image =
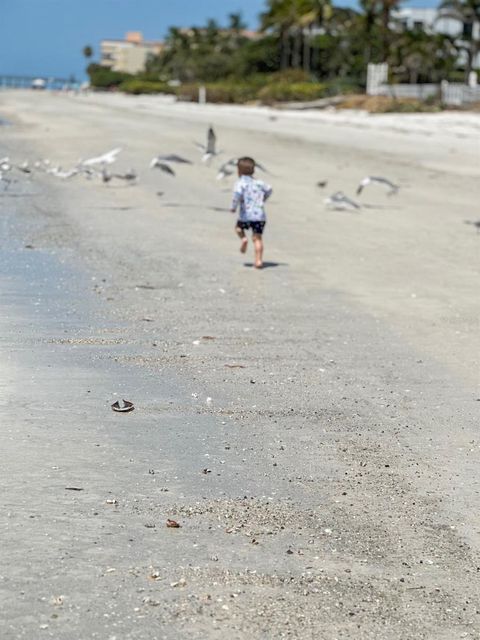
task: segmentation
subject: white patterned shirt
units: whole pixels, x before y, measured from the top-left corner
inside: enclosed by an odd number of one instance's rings
[[[240,221],[266,221],[266,216],[264,206],[264,202],[269,198],[272,193],[272,188],[267,184],[250,176],[243,175],[236,182],[234,188],[232,205],[231,209],[235,211],[240,207],[239,216]]]

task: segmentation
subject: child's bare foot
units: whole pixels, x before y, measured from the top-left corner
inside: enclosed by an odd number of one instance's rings
[[[241,242],[240,248],[240,252],[244,254],[245,253],[246,253],[248,245],[248,239],[245,237],[244,237]]]
[[[263,263],[261,262],[257,262],[254,264],[254,268],[258,269],[262,269],[263,267]]]

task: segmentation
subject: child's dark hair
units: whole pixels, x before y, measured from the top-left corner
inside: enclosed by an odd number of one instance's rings
[[[245,175],[250,176],[254,174],[255,168],[255,161],[250,157],[243,157],[238,160],[237,164],[238,170],[240,175]]]

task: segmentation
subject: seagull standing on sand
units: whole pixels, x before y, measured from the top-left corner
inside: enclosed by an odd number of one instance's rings
[[[48,168],[51,162],[47,159],[41,159],[43,160],[38,160],[34,162],[34,168],[39,171],[47,171]]]
[[[112,179],[112,174],[107,170],[105,166],[102,166],[101,173],[100,173],[102,181],[104,184],[108,184]]]
[[[330,207],[337,210],[357,210],[361,209],[361,206],[346,196],[343,192],[340,191],[335,193],[331,196],[323,201]]]
[[[32,172],[31,168],[30,168],[28,160],[27,160],[22,163],[23,164],[17,165],[16,164],[16,169],[26,174],[31,174]]]
[[[60,167],[54,167],[50,169],[47,169],[46,173],[50,174],[62,179],[68,179],[73,177],[79,173],[79,169],[75,168],[65,171]]]
[[[12,181],[11,179],[6,177],[3,172],[0,171],[0,181],[4,186],[4,191],[7,191]]]
[[[370,184],[379,184],[389,188],[388,195],[393,195],[397,193],[400,188],[389,180],[383,177],[367,176],[360,183],[357,189],[357,195],[360,195],[363,189]]]
[[[12,168],[9,157],[5,157],[0,159],[0,172],[5,173],[11,170]]]
[[[138,176],[134,169],[130,169],[130,170],[126,172],[123,174],[114,174],[114,178],[124,181],[129,184],[133,184],[137,181],[138,177]]]
[[[81,173],[84,175],[87,180],[90,180],[100,174],[99,173],[99,172],[93,168],[89,167],[85,167],[81,166],[80,169]]]

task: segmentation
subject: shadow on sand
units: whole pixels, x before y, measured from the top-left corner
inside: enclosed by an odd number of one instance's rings
[[[263,264],[263,269],[270,268],[272,268],[282,266],[288,266],[288,263],[282,263],[266,261]],[[251,262],[247,262],[242,266],[252,268],[255,264]]]

